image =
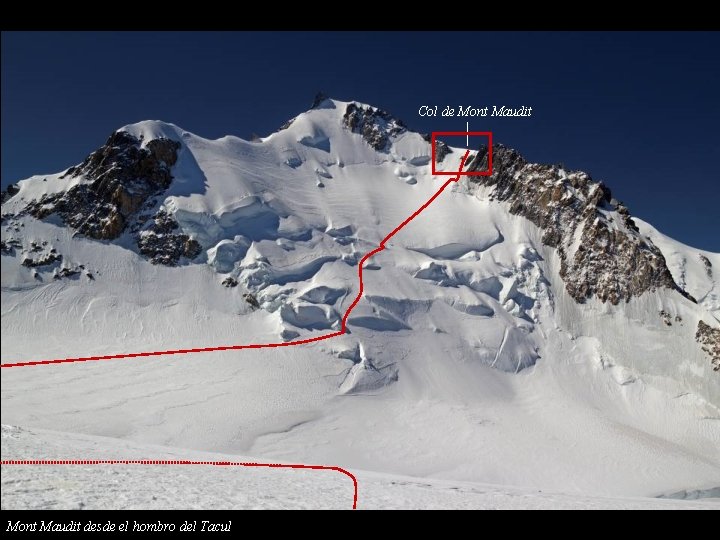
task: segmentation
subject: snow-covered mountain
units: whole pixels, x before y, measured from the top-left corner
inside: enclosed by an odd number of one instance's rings
[[[720,487],[720,255],[681,245],[632,216],[605,186],[581,172],[526,162],[517,151],[496,144],[491,177],[462,176],[363,265],[364,295],[348,317],[345,335],[301,346],[2,369],[2,421],[6,424],[120,438],[142,443],[297,461],[321,462],[388,473],[606,495],[641,496]],[[413,132],[388,113],[367,105],[322,99],[267,138],[249,141],[230,136],[208,141],[171,124],[151,120],[121,128],[82,163],[58,174],[35,176],[10,187],[2,196],[2,363],[256,343],[289,342],[335,332],[358,291],[358,264],[385,236],[432,197],[448,178],[431,176],[429,137]],[[443,146],[439,153],[447,170],[458,170],[465,150]],[[471,151],[465,170],[486,168],[488,148]]]

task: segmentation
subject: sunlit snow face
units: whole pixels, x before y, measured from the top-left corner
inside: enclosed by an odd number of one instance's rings
[[[591,218],[566,219],[560,208],[577,204],[583,210],[595,195],[576,173],[524,163],[521,186],[511,174],[484,180],[461,179],[434,197],[447,179],[431,175],[430,146],[421,135],[400,129],[379,149],[343,122],[348,103],[337,102],[299,115],[288,127],[261,140],[203,139],[168,124],[145,122],[124,129],[146,143],[159,135],[181,142],[169,187],[126,216],[127,226],[117,238],[100,240],[78,234],[56,215],[39,219],[20,212],[22,205],[86,182],[87,178],[34,177],[20,184],[20,192],[3,204],[3,225],[2,362],[153,351],[225,348],[216,351],[3,370],[2,411],[4,423],[112,438],[117,448],[145,455],[150,444],[352,467],[404,475],[533,487],[533,492],[549,490],[641,496],[700,486],[717,472],[717,459],[706,441],[716,433],[706,419],[716,417],[720,391],[709,357],[694,337],[701,321],[711,326],[719,308],[714,268],[720,267],[719,255],[699,252],[670,240],[637,219],[640,234],[626,227],[619,205],[599,200]],[[629,264],[597,275],[585,270],[617,263],[611,248],[619,235],[648,236],[663,254],[675,282],[698,300],[696,304],[669,287],[652,287],[615,305],[588,294],[580,303],[569,292],[568,281],[622,285],[642,274]],[[78,434],[72,441],[37,432],[19,449],[59,456],[89,448]],[[608,252],[593,250],[598,265],[573,265],[584,235],[596,220],[607,226]],[[411,484],[401,484],[412,504],[445,505],[434,479],[427,499]],[[175,256],[160,260],[141,252],[137,238],[152,232],[155,251]],[[393,485],[368,477],[366,489],[397,501]],[[330,507],[341,499],[339,483],[319,488],[302,487],[331,495]],[[459,167],[462,151],[447,154],[447,167]],[[263,349],[231,349],[245,344],[284,344]],[[202,248],[192,257],[185,247],[190,238]],[[202,488],[200,500],[215,501],[217,495]],[[58,258],[38,266],[53,250]],[[125,478],[132,486],[148,477]],[[189,493],[171,482],[172,493]],[[375,126],[397,125],[383,118]],[[503,494],[513,505],[515,491]]]

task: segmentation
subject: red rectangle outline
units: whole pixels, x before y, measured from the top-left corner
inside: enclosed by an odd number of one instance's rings
[[[443,131],[439,132],[431,132],[431,151],[432,155],[431,168],[431,174],[436,176],[439,175],[456,176],[458,171],[437,171],[435,167],[436,161],[436,139],[438,135],[443,136],[486,136],[488,139],[488,169],[484,171],[480,171],[462,172],[463,175],[472,176],[492,176],[492,132],[474,132],[452,131]]]

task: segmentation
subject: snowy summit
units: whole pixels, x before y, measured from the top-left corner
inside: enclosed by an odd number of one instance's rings
[[[219,454],[303,463],[324,463],[361,471],[359,507],[363,508],[362,477],[386,507],[492,507],[492,499],[478,494],[491,483],[500,506],[512,507],[539,490],[557,494],[528,504],[537,507],[617,507],[682,506],[686,502],[642,498],[665,496],[709,498],[698,505],[716,505],[720,487],[720,255],[679,244],[631,214],[605,184],[580,171],[527,162],[517,150],[495,144],[492,176],[461,176],[363,265],[363,295],[347,317],[347,332],[332,339],[285,347],[2,368],[2,416],[3,428],[3,459],[78,458],[111,447],[142,457]],[[25,179],[2,192],[2,365],[33,361],[262,343],[290,343],[338,331],[359,289],[358,262],[438,191],[449,177],[431,175],[430,137],[413,131],[389,113],[368,105],[322,98],[268,137],[250,141],[230,136],[211,141],[164,122],[147,121],[122,127],[81,163],[62,172]],[[32,482],[45,506],[74,506],[61,487],[69,474],[2,466],[3,508],[34,507],[16,481]],[[222,495],[203,491],[166,502],[165,507],[213,506]],[[467,149],[440,145],[437,152],[445,170],[458,170]],[[487,168],[488,147],[471,149],[464,171]],[[126,507],[142,507],[143,497],[132,491],[116,494]],[[110,507],[113,501],[95,493],[85,505]],[[261,503],[244,495],[230,504],[248,508]],[[271,507],[285,507],[279,483]],[[260,479],[234,479],[237,491]],[[127,482],[128,491],[148,485],[137,478]],[[300,485],[318,491],[310,475]],[[453,489],[469,493],[461,501]]]

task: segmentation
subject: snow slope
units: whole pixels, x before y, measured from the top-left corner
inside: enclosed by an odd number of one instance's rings
[[[720,267],[720,254],[692,248],[664,235],[647,222],[635,218],[641,233],[650,238],[662,251],[677,283],[696,298],[699,304],[714,316],[716,320],[720,320],[720,288],[717,277]]]
[[[397,235],[364,267],[365,295],[348,320],[349,333],[332,341],[268,351],[248,350],[2,370],[2,423],[189,449],[340,466],[444,481],[479,482],[561,492],[581,500],[582,494],[634,497],[720,487],[720,378],[693,337],[700,319],[717,327],[717,284],[703,275],[692,251],[640,225],[665,253],[676,281],[684,268],[685,284],[700,306],[669,289],[659,289],[615,306],[592,299],[580,305],[564,290],[557,251],[543,244],[541,230],[493,199],[492,191],[462,178]],[[114,242],[80,237],[52,216],[43,221],[21,214],[3,224],[3,241],[47,243],[63,255],[62,263],[36,269],[23,267],[21,249],[2,256],[2,362],[292,340],[332,332],[357,292],[357,260],[435,193],[447,178],[430,176],[429,143],[408,130],[392,137],[386,150],[378,151],[342,124],[346,103],[330,101],[299,116],[288,127],[254,143],[231,137],[208,141],[170,124],[148,120],[122,129],[146,142],[161,136],[182,142],[171,185],[152,210],[165,210],[204,250],[198,258],[173,267],[154,265],[134,250],[129,232]],[[3,205],[3,214],[19,214],[26,203],[63,188],[60,175],[19,182],[20,192]],[[71,278],[52,279],[60,266],[85,269]],[[446,169],[458,168],[460,150],[446,156]],[[238,281],[237,288],[220,285],[228,277]],[[688,261],[679,267],[669,250]],[[257,299],[259,310],[246,301],[246,293]],[[718,254],[705,254],[718,269]]]
[[[2,470],[2,509],[25,508],[78,509],[198,509],[220,507],[231,509],[350,509],[353,501],[353,485],[351,479],[337,472],[207,466],[99,465],[77,466],[17,466],[3,465]],[[716,509],[720,508],[720,499],[685,500],[650,498],[610,497],[557,493],[518,487],[418,478],[353,470],[358,480],[358,509]],[[3,425],[2,438],[3,459],[17,459],[29,455],[45,459],[60,459],[80,452],[88,459],[101,459],[120,454],[126,459],[179,460],[247,462],[258,461],[249,458],[146,445],[104,438],[42,430],[27,430]]]

